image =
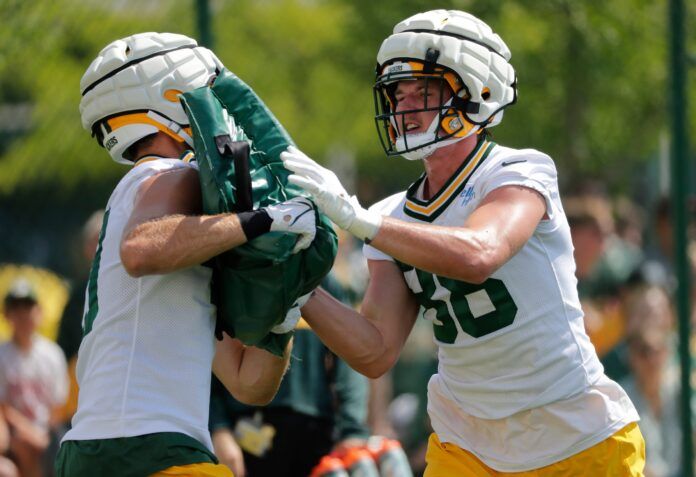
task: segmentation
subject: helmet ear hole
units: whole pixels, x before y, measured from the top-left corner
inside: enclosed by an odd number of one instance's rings
[[[158,133],[154,133],[147,135],[138,140],[126,149],[123,153],[123,157],[130,161],[134,162],[137,158],[137,154],[141,148],[148,146],[153,142]]]
[[[490,89],[486,87],[482,90],[481,96],[483,100],[487,100],[491,97]]]

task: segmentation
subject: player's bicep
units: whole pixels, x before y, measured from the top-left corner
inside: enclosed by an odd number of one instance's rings
[[[127,236],[128,232],[142,223],[170,215],[196,215],[201,213],[201,194],[198,173],[194,168],[186,167],[160,173],[148,178],[139,186],[129,220],[126,226],[124,236]]]
[[[499,249],[504,256],[500,258],[503,263],[516,253],[530,239],[539,223],[546,215],[546,201],[540,193],[528,187],[513,185],[499,187],[488,193],[466,221],[465,227],[478,232],[501,246]]]
[[[401,271],[393,261],[381,260],[368,260],[368,266],[370,274],[370,281],[362,303],[361,313],[373,322],[382,334],[386,350],[393,359],[397,358],[407,339],[412,329],[418,314],[419,306],[407,285]]]

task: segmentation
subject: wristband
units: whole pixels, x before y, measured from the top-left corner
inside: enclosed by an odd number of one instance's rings
[[[248,241],[250,241],[270,231],[272,220],[271,218],[265,209],[260,209],[251,211],[241,212],[237,214],[241,227]]]
[[[383,221],[383,217],[381,214],[364,209],[358,206],[355,211],[355,217],[347,230],[358,238],[368,243],[376,236]]]

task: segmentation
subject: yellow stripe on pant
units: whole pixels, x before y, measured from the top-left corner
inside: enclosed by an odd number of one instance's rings
[[[221,464],[205,463],[198,463],[187,465],[170,467],[151,475],[150,477],[169,477],[173,476],[202,477],[234,477],[234,475],[228,467]]]
[[[493,477],[504,476],[527,477],[596,476],[619,477],[642,477],[645,463],[645,444],[637,423],[631,423],[603,441],[573,456],[550,465],[533,470],[520,472],[500,472],[490,468],[472,454],[451,443],[441,443],[434,433],[430,436],[426,457],[427,466],[424,477]]]

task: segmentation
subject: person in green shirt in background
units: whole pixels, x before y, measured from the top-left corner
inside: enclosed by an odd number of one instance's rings
[[[338,448],[363,445],[369,433],[366,423],[367,416],[368,380],[352,369],[326,347],[304,321],[300,320],[295,332],[293,353],[290,366],[274,399],[266,407],[250,407],[236,401],[219,382],[213,381],[210,408],[210,427],[215,452],[222,463],[230,467],[236,477],[274,476],[279,477],[306,477],[323,456]],[[346,295],[338,282],[330,274],[321,285],[341,301],[346,301]]]

